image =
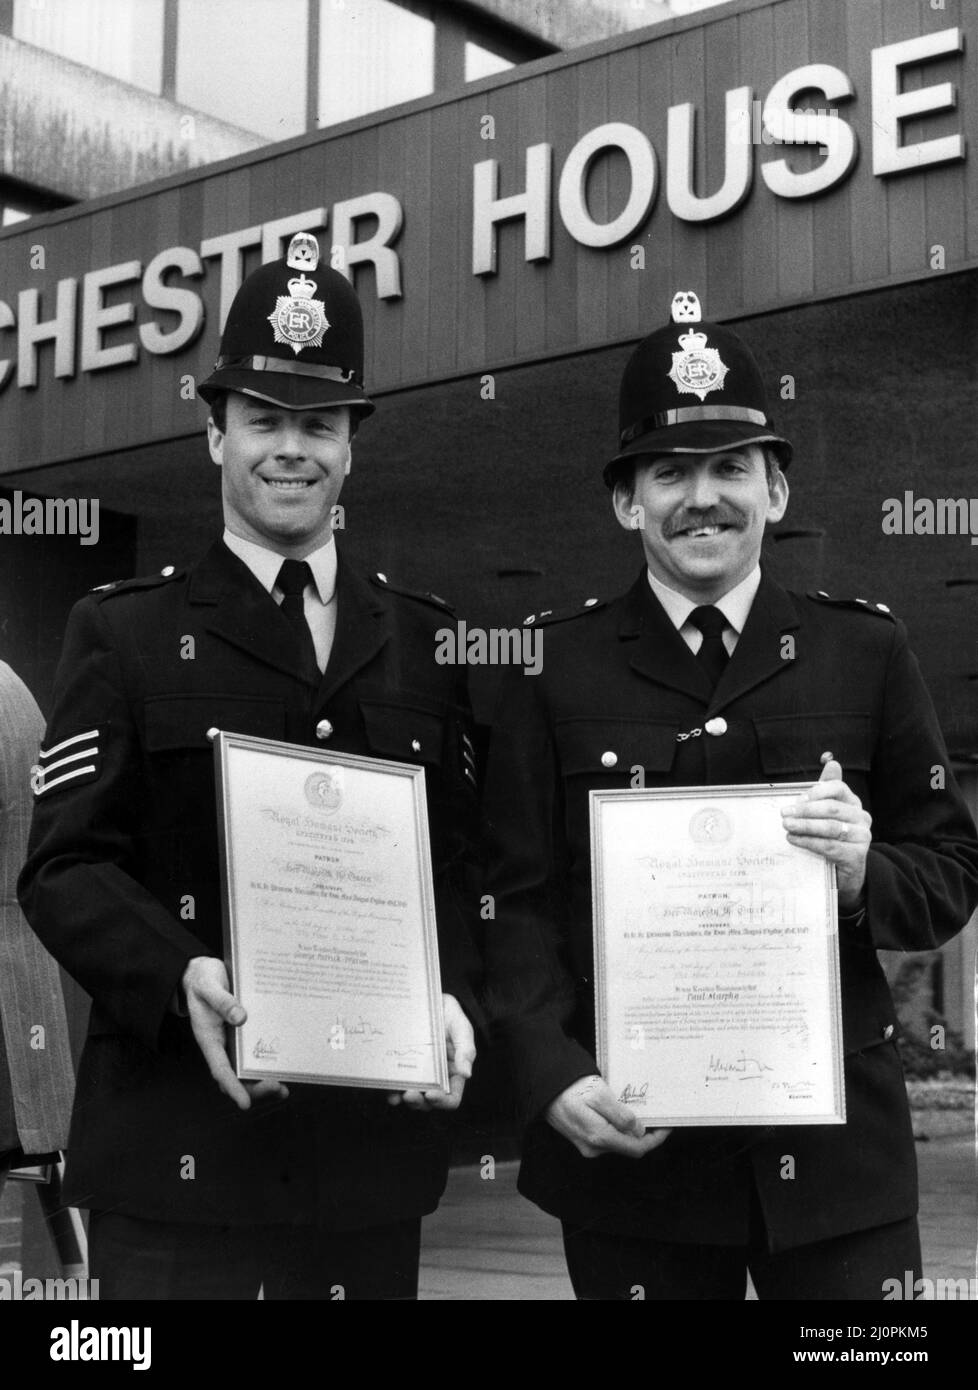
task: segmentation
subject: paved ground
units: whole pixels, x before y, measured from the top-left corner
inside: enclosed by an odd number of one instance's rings
[[[431,1300],[572,1300],[572,1293],[564,1267],[558,1224],[516,1193],[516,1164],[497,1165],[494,1181],[482,1180],[478,1167],[459,1168],[452,1171],[446,1195],[437,1213],[425,1221],[421,1277],[421,1298]],[[925,1275],[934,1282],[936,1297],[941,1297],[941,1280],[975,1279],[978,1208],[974,1138],[969,1133],[960,1133],[917,1144],[921,1192],[921,1223]],[[0,1237],[5,1217],[13,1224],[24,1195],[33,1196],[27,1184],[9,1184],[0,1206]],[[12,1248],[0,1250],[0,1272],[12,1271],[20,1252]],[[53,1268],[29,1271],[40,1275],[57,1272]]]
[[[445,1300],[571,1300],[573,1295],[564,1268],[558,1224],[518,1195],[515,1188],[516,1164],[499,1164],[493,1180],[482,1180],[478,1166],[453,1170],[448,1190],[437,1213],[425,1221],[421,1277],[421,1298]],[[917,1144],[921,1191],[921,1226],[925,1276],[936,1282],[941,1279],[973,1279],[976,1275],[976,1238],[978,1210],[974,1140],[969,1134],[959,1134]],[[973,1295],[978,1285],[969,1286]]]

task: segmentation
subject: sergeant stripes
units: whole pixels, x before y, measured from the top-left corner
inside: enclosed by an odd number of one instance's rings
[[[47,749],[39,748],[39,762],[31,767],[31,790],[38,797],[57,786],[85,775],[97,773],[99,760],[99,732],[97,728],[70,737]],[[76,763],[84,764],[65,771],[58,771]],[[50,776],[57,771],[57,776]]]

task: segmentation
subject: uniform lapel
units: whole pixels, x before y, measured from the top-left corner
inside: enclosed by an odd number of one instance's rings
[[[216,542],[192,574],[189,592],[189,603],[210,609],[205,621],[207,630],[253,657],[300,680],[305,680],[294,636],[287,621],[272,598],[242,561],[221,542]]]
[[[619,634],[621,640],[633,644],[630,659],[630,666],[645,678],[703,701],[708,700],[711,688],[706,672],[683,640],[651,589],[645,569],[626,596]]]
[[[336,627],[330,656],[318,691],[317,704],[323,705],[336,690],[344,685],[378,653],[388,640],[391,624],[389,606],[383,595],[376,592],[350,568],[339,553],[336,588],[337,602]]]
[[[651,589],[645,570],[626,597],[618,637],[635,644],[630,659],[632,668],[651,681],[689,695],[706,703],[710,713],[718,711],[761,683],[790,669],[791,659],[784,653],[782,637],[800,625],[799,615],[788,593],[764,573],[739,642],[714,692],[704,669],[685,643]]]
[[[784,647],[783,638],[786,633],[801,626],[798,612],[788,593],[763,571],[761,582],[734,652],[718,683],[709,707],[711,712],[727,706],[761,683],[786,672],[792,667],[793,651],[789,656]]]

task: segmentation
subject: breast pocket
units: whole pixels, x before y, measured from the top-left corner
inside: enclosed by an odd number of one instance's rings
[[[151,697],[144,704],[146,748],[152,754],[191,750],[209,751],[212,746],[206,735],[209,729],[216,728],[226,732],[282,740],[285,732],[285,705],[275,698],[197,693]]]
[[[801,780],[818,779],[822,772],[821,755],[828,751],[842,764],[844,778],[854,772],[869,773],[874,739],[873,722],[868,714],[857,712],[822,712],[805,715],[774,716],[754,720],[761,766],[772,778],[791,777]]]
[[[562,773],[566,778],[613,776],[618,785],[622,776],[637,767],[654,774],[666,774],[671,770],[676,754],[679,724],[672,721],[601,717],[587,718],[583,717],[560,721],[554,729]]]
[[[370,753],[376,756],[396,761],[420,763],[440,767],[444,754],[445,724],[444,711],[414,703],[361,698],[360,707]]]

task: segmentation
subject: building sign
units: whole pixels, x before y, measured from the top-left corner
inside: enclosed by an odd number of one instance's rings
[[[968,36],[946,7],[884,5],[881,0],[746,0],[745,4],[517,71],[451,101],[440,98],[283,147],[27,225],[0,238],[0,416],[15,449],[3,452],[9,470],[196,431],[195,381],[211,367],[221,326],[242,276],[260,262],[274,258],[297,229],[316,232],[333,265],[353,279],[366,306],[369,386],[381,392],[636,338],[660,322],[676,286],[697,288],[709,317],[730,318],[978,264],[975,175],[969,161]]]

